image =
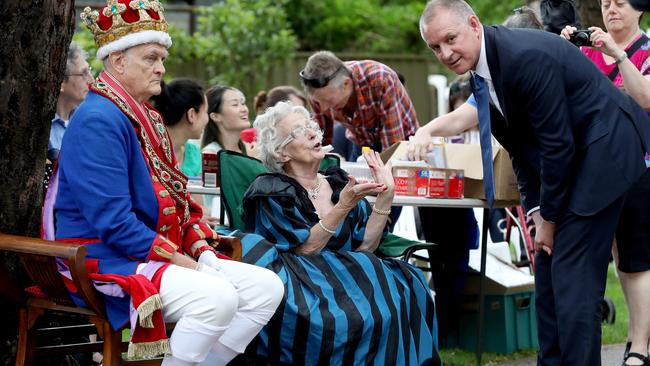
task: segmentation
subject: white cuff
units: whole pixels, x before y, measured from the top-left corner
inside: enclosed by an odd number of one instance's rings
[[[198,259],[198,263],[201,264],[211,267],[215,269],[219,268],[220,267],[219,262],[219,260],[214,252],[210,250],[205,250],[207,251],[202,252]]]
[[[540,210],[540,206],[537,206],[531,209],[527,212],[527,216],[529,216],[533,214],[535,212]]]

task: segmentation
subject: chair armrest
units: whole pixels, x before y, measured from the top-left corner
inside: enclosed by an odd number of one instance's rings
[[[62,257],[67,258],[76,256],[78,249],[84,245],[43,240],[36,238],[4,234],[0,232],[0,250],[5,251],[26,254],[41,255],[51,257]]]
[[[55,258],[59,257],[67,260],[73,281],[78,292],[90,309],[100,316],[105,316],[103,303],[89,278],[86,266],[86,249],[84,245],[44,240],[21,236],[9,235],[0,233],[0,250],[20,254],[25,269],[33,280],[47,295],[67,293],[58,272],[56,270]]]
[[[237,261],[241,261],[242,253],[242,248],[241,239],[237,237],[231,236],[219,236],[219,240],[214,242],[211,244],[215,250],[219,251],[228,256],[232,259]]]

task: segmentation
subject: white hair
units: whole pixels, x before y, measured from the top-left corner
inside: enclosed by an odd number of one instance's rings
[[[78,43],[72,41],[69,46],[66,63],[66,67],[64,77],[64,82],[68,80],[71,73],[75,71],[76,63],[79,59],[87,60],[88,54],[81,47]]]
[[[252,126],[256,129],[258,140],[257,150],[259,148],[259,155],[260,159],[271,172],[281,173],[285,173],[282,160],[280,162],[281,145],[287,136],[283,136],[279,129],[279,124],[287,117],[292,114],[299,114],[311,121],[310,113],[303,106],[296,106],[291,102],[279,102],[274,106],[267,108],[264,113],[257,116]]]

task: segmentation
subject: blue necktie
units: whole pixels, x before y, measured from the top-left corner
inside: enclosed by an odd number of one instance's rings
[[[490,110],[489,106],[490,98],[488,86],[484,79],[479,75],[474,73],[474,82],[473,88],[474,96],[477,102],[479,122],[480,142],[482,155],[483,169],[483,177],[485,196],[489,207],[492,208],[494,201],[494,177],[492,157]]]

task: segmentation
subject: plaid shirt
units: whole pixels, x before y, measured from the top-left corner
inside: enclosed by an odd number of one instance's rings
[[[345,115],[342,110],[329,109],[321,112],[317,102],[312,99],[311,104],[314,113],[314,117],[325,131],[325,143],[330,143],[332,134],[334,121],[342,123],[347,129],[347,136],[360,146],[375,146],[381,143],[382,150],[399,141],[405,140],[410,136],[414,135],[419,125],[413,105],[404,87],[399,80],[397,74],[387,66],[376,61],[366,60],[364,61],[349,61],[344,63],[350,71],[353,82],[353,95],[357,100],[357,108],[352,116]]]

